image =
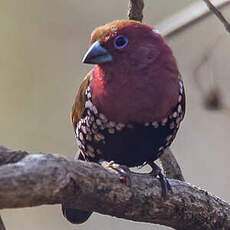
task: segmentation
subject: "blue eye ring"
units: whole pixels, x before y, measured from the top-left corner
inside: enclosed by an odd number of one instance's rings
[[[115,48],[117,49],[121,49],[127,46],[128,42],[128,38],[126,38],[126,37],[122,35],[118,35],[114,40],[114,41],[113,43]]]

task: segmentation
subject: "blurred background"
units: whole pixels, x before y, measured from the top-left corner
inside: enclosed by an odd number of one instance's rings
[[[126,18],[128,6],[128,0],[102,0],[98,1],[86,0],[82,1],[78,0],[20,0],[0,0],[0,26],[1,30],[0,43],[0,143],[10,148],[31,151],[39,151],[63,154],[72,158],[77,150],[69,115],[77,89],[83,78],[92,66],[82,64],[81,59],[88,46],[91,31],[96,27],[113,20]],[[187,111],[186,116],[172,148],[185,176],[186,181],[205,189],[230,203],[230,166],[230,143],[229,139],[230,127],[230,67],[229,63],[230,55],[229,35],[215,16],[211,15],[167,38],[169,43],[173,50],[185,83],[187,98]],[[0,211],[8,230],[73,229],[86,230],[91,229],[98,230],[102,227],[109,230],[122,229],[146,229],[171,229],[162,226],[139,223],[95,214],[84,224],[78,226],[69,224],[62,215],[58,205]],[[144,22],[153,26],[158,25],[164,20],[189,6],[194,0],[176,0],[172,1],[164,0],[155,1],[145,0]],[[226,17],[230,17],[230,7],[225,7],[222,11]]]

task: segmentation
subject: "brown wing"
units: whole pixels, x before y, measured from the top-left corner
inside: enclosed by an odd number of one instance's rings
[[[79,89],[73,105],[72,108],[71,118],[74,129],[75,129],[78,122],[81,118],[85,110],[85,103],[87,99],[85,93],[87,88],[89,84],[89,80],[91,75],[91,70],[86,76],[83,81]]]

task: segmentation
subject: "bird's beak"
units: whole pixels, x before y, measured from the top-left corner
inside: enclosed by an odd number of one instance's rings
[[[97,41],[93,43],[84,56],[82,61],[83,63],[94,64],[100,64],[110,62],[112,61],[112,57],[110,53],[104,48],[101,46],[99,41]]]

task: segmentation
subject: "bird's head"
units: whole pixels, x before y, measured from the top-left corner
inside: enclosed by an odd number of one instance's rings
[[[156,62],[160,54],[164,54],[164,63],[168,59],[174,59],[170,49],[167,45],[164,40],[158,32],[158,31],[149,26],[136,21],[128,20],[120,20],[118,21],[114,21],[98,28],[94,30],[91,36],[90,47],[83,59],[83,63],[93,64],[97,64],[106,68],[112,68],[117,67],[126,71],[130,71],[130,72],[139,70],[141,71],[150,64],[153,65],[156,63],[156,67],[159,67],[159,63]]]
[[[146,120],[160,119],[163,116],[167,115],[176,102],[179,90],[178,77],[178,71],[175,59],[171,50],[163,38],[156,30],[149,26],[132,20],[120,20],[109,23],[94,30],[91,36],[90,47],[83,59],[83,63],[96,64],[92,74],[91,90],[93,91],[93,101],[107,116],[114,120],[123,122],[134,121],[140,122]]]

